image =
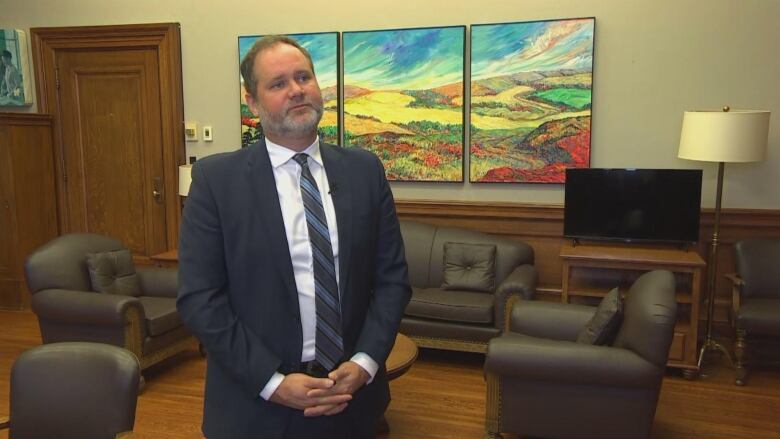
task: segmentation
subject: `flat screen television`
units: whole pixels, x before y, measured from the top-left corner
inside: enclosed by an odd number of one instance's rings
[[[689,244],[698,241],[701,198],[702,170],[664,169],[619,169],[571,168],[566,170],[564,219],[564,237],[580,240],[612,240],[628,242],[648,242]]]

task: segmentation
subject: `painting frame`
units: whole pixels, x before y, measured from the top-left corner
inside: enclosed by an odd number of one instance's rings
[[[32,95],[30,65],[28,53],[26,32],[18,29],[0,29],[1,38],[0,43],[0,107],[20,107],[29,106],[33,104]]]
[[[388,180],[396,182],[461,183],[465,181],[465,133],[466,25],[405,28],[342,32],[343,96],[343,127],[345,147],[359,147],[375,153],[383,163]],[[415,76],[408,72],[419,72]]]
[[[341,121],[341,32],[313,32],[311,33],[289,33],[284,35],[294,39],[310,52],[319,84],[323,94],[324,112],[318,131],[320,139],[324,142],[336,145],[342,145],[343,128]],[[239,75],[241,147],[245,147],[257,141],[262,134],[262,129],[259,118],[251,113],[246,103],[245,96],[245,90],[239,67]],[[267,35],[243,35],[238,37],[238,60],[239,66],[245,54],[257,40]],[[333,37],[333,42],[325,40]],[[328,122],[334,121],[335,125]]]
[[[565,183],[565,167],[590,167],[592,132],[593,81],[595,48],[595,16],[471,25],[469,183],[511,183],[560,184]]]

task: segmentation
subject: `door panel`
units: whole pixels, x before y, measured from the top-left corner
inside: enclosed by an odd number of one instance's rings
[[[61,52],[57,58],[60,81],[60,109],[63,116],[62,134],[63,150],[68,178],[67,187],[70,231],[84,231],[117,237],[136,254],[149,255],[164,251],[167,247],[165,232],[165,211],[160,188],[156,188],[154,183],[163,177],[163,153],[160,130],[159,84],[157,80],[158,65],[155,50],[146,50]]]

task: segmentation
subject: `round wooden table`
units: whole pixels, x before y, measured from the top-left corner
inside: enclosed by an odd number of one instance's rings
[[[408,371],[416,359],[418,354],[418,349],[415,343],[408,337],[398,332],[395,343],[386,361],[386,368],[389,381],[393,380],[401,376]],[[382,416],[377,427],[377,434],[387,433],[389,430],[389,426],[384,416]]]
[[[418,354],[418,349],[416,345],[411,339],[401,333],[397,334],[395,343],[386,361],[386,368],[389,381],[399,377],[408,371],[416,359]]]

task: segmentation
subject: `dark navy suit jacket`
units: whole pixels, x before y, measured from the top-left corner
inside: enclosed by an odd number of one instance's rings
[[[203,430],[209,439],[272,438],[282,433],[290,417],[291,409],[263,400],[258,395],[275,371],[293,370],[300,362],[302,339],[298,295],[273,173],[265,144],[263,140],[241,150],[207,157],[193,165],[191,189],[185,203],[179,242],[179,291],[177,306],[182,319],[200,340],[208,351]],[[373,382],[357,391],[344,414],[366,432],[373,428],[389,402],[389,392],[384,363],[392,347],[401,317],[411,294],[403,245],[393,199],[382,165],[376,156],[361,149],[343,148],[321,143],[321,151],[331,190],[339,234],[339,272],[345,359],[357,352],[365,352],[381,366]]]

